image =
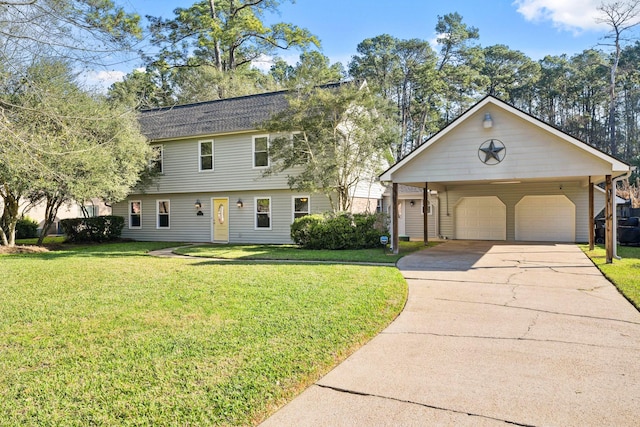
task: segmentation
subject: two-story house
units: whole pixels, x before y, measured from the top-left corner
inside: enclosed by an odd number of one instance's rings
[[[293,191],[288,187],[287,178],[295,169],[282,174],[264,176],[264,172],[270,165],[269,147],[270,135],[260,129],[260,125],[273,114],[288,107],[286,91],[268,93],[143,111],[140,116],[141,129],[156,153],[155,167],[160,174],[149,187],[129,195],[126,200],[113,205],[113,214],[125,217],[124,238],[146,241],[216,242],[249,243],[290,243],[290,226],[295,218],[309,214],[330,211],[329,199],[324,195]],[[384,189],[380,184],[370,180],[366,188],[361,184],[356,190],[354,206],[374,211]]]

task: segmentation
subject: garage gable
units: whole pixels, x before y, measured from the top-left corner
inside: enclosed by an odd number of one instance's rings
[[[591,175],[594,181],[600,181],[613,170],[623,173],[629,170],[629,166],[493,97],[489,96],[468,111],[409,155],[381,175],[380,180],[413,184],[445,182],[485,182],[519,180],[562,179],[582,179]],[[485,125],[485,119],[490,119],[490,126]]]

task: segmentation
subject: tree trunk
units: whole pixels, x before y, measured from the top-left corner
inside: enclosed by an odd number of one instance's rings
[[[613,64],[611,68],[609,94],[610,99],[609,118],[609,145],[611,155],[616,157],[617,153],[616,128],[615,118],[616,120],[616,112],[615,87],[617,67],[618,65],[620,53],[619,39],[616,37],[616,52]]]
[[[221,52],[220,44],[219,40],[216,40],[215,43],[214,55],[215,55],[214,61],[214,65],[218,71],[222,72],[223,71],[222,67]],[[210,11],[210,15],[212,20],[216,21],[215,6],[215,0],[209,0]]]
[[[42,246],[44,238],[46,237],[49,228],[54,222],[59,208],[64,201],[64,199],[60,199],[54,196],[47,196],[46,199],[45,217],[44,221],[43,226],[39,235],[37,245]]]
[[[4,209],[3,216],[6,228],[6,233],[2,231],[2,241],[5,246],[15,246],[15,233],[18,220],[19,206],[19,202],[20,196],[13,193],[5,185],[3,197],[4,205]]]

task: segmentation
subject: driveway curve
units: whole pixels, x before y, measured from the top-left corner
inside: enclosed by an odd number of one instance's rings
[[[636,426],[640,419],[640,314],[603,276],[578,247],[568,244],[531,244],[504,242],[451,241],[402,258],[397,265],[409,284],[409,298],[401,315],[379,335],[266,421],[262,426],[422,426],[426,425],[617,426]]]

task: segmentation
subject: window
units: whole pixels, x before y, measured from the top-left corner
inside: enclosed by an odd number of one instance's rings
[[[433,215],[433,205],[430,201],[427,206],[427,215]],[[424,216],[424,202],[422,205],[422,213]]]
[[[293,219],[299,218],[310,214],[310,203],[309,196],[293,196]]]
[[[141,228],[141,201],[129,201],[129,228]]]
[[[292,144],[296,159],[297,163],[301,164],[308,163],[309,159],[309,153],[307,149],[307,145],[304,133],[294,133],[292,136]]]
[[[78,206],[79,210],[79,217],[95,217],[99,216],[99,206],[93,205],[94,204],[90,204],[86,205]]]
[[[157,200],[157,228],[170,228],[170,200]]]
[[[255,198],[256,214],[256,218],[255,229],[271,229],[271,212],[270,210],[271,198]]]
[[[213,141],[199,141],[199,171],[208,171],[213,170],[214,165],[213,154]]]
[[[156,145],[151,147],[152,149],[152,157],[150,161],[150,169],[158,173],[163,173],[163,145]]]
[[[253,149],[254,163],[254,167],[269,167],[268,148],[268,136],[255,136],[253,139]]]

